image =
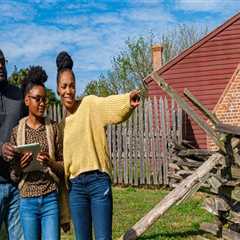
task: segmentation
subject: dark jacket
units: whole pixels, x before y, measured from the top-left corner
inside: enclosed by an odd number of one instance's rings
[[[18,123],[18,122],[25,114],[25,110],[23,102],[23,98],[22,91],[17,87],[11,85],[6,81],[2,82],[0,82],[0,183],[7,182],[11,181],[10,180],[9,171],[9,163],[7,162],[3,159],[1,150],[2,148],[2,144],[8,141],[12,130]]]

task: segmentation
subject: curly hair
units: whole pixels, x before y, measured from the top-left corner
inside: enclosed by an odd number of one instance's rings
[[[61,74],[65,71],[70,71],[72,74],[74,81],[75,79],[75,75],[73,71],[72,70],[73,65],[73,61],[71,57],[66,51],[63,51],[58,54],[56,59],[57,73],[57,85],[58,85]]]
[[[27,74],[25,78],[23,79],[22,84],[22,88],[25,96],[34,86],[41,86],[45,87],[44,83],[47,81],[48,77],[45,70],[40,66],[30,66],[27,70]]]

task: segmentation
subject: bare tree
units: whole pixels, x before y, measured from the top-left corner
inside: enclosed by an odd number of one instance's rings
[[[199,28],[197,28],[193,25],[179,24],[176,28],[166,34],[163,34],[160,40],[164,50],[163,51],[163,63],[165,64],[173,58],[181,53],[181,52],[190,47],[200,39],[205,36],[208,32],[208,28],[207,26]]]

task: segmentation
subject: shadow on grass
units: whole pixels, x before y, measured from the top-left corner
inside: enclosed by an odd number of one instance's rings
[[[167,237],[171,238],[172,237],[180,237],[184,239],[186,237],[200,235],[204,234],[203,233],[203,231],[199,230],[190,230],[192,231],[176,232],[166,232],[157,234],[147,235],[144,236],[139,238],[139,240],[154,239],[160,239],[162,237]]]

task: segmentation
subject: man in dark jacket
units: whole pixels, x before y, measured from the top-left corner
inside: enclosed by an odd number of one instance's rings
[[[12,183],[10,179],[9,165],[9,161],[14,157],[16,153],[13,146],[8,143],[7,142],[10,135],[13,127],[17,125],[18,121],[23,115],[23,98],[21,90],[17,87],[10,85],[7,79],[6,61],[3,53],[0,49],[0,229],[4,221],[7,231],[9,240],[23,240],[22,228],[20,224],[19,213],[19,194],[17,186]]]

